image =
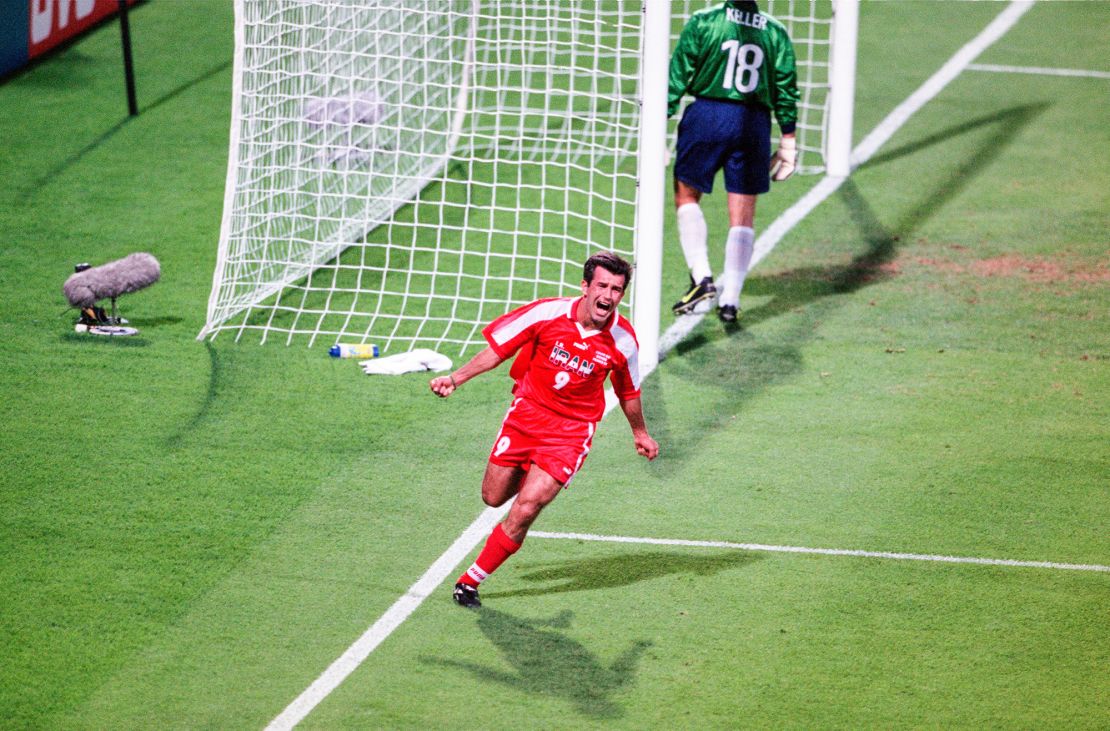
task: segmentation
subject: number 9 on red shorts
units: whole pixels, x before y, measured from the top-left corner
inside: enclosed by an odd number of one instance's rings
[[[590,449],[595,428],[595,423],[566,418],[527,400],[518,398],[511,405],[490,452],[489,461],[500,466],[521,468],[527,471],[534,464],[565,486],[581,467]]]

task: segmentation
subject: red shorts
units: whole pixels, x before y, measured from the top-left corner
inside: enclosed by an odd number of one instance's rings
[[[489,461],[500,466],[517,467],[528,471],[533,463],[565,486],[581,467],[590,449],[595,428],[594,423],[565,418],[522,398],[517,398],[510,407],[490,453]]]

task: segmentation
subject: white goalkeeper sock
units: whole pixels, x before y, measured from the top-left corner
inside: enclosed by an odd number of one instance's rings
[[[754,230],[749,227],[738,226],[730,228],[725,248],[725,265],[719,302],[719,306],[731,305],[739,308],[739,300],[741,291],[752,260],[754,249]]]
[[[696,284],[706,277],[712,277],[712,272],[709,265],[707,249],[707,225],[702,211],[698,203],[687,203],[678,208],[676,214],[680,243],[687,265]]]

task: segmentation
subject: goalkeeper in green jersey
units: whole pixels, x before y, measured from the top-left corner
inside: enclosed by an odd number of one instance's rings
[[[730,224],[725,250],[725,269],[719,285],[718,316],[725,323],[735,322],[739,314],[739,297],[754,251],[754,215],[757,196],[770,190],[770,180],[783,181],[794,172],[796,157],[795,133],[798,96],[794,48],[783,24],[761,12],[753,0],[726,0],[692,15],[683,30],[671,60],[669,75],[668,116],[674,115],[684,94],[697,97],[684,113],[679,126],[674,171],[675,200],[680,243],[691,274],[691,289],[672,307],[676,314],[690,314],[698,303],[712,299],[718,294],[707,255],[707,225],[699,204],[701,196],[712,191],[715,174],[723,168]],[[771,116],[773,111],[781,132],[779,149],[771,156]]]

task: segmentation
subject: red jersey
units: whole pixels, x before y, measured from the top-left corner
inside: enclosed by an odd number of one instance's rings
[[[600,420],[605,408],[604,387],[607,376],[612,382],[615,394],[623,401],[639,397],[638,343],[631,324],[616,312],[602,330],[586,330],[577,320],[576,316],[582,297],[542,299],[514,310],[496,319],[483,330],[484,337],[496,354],[504,360],[521,351],[509,372],[516,382],[514,394],[564,417],[593,423]]]

